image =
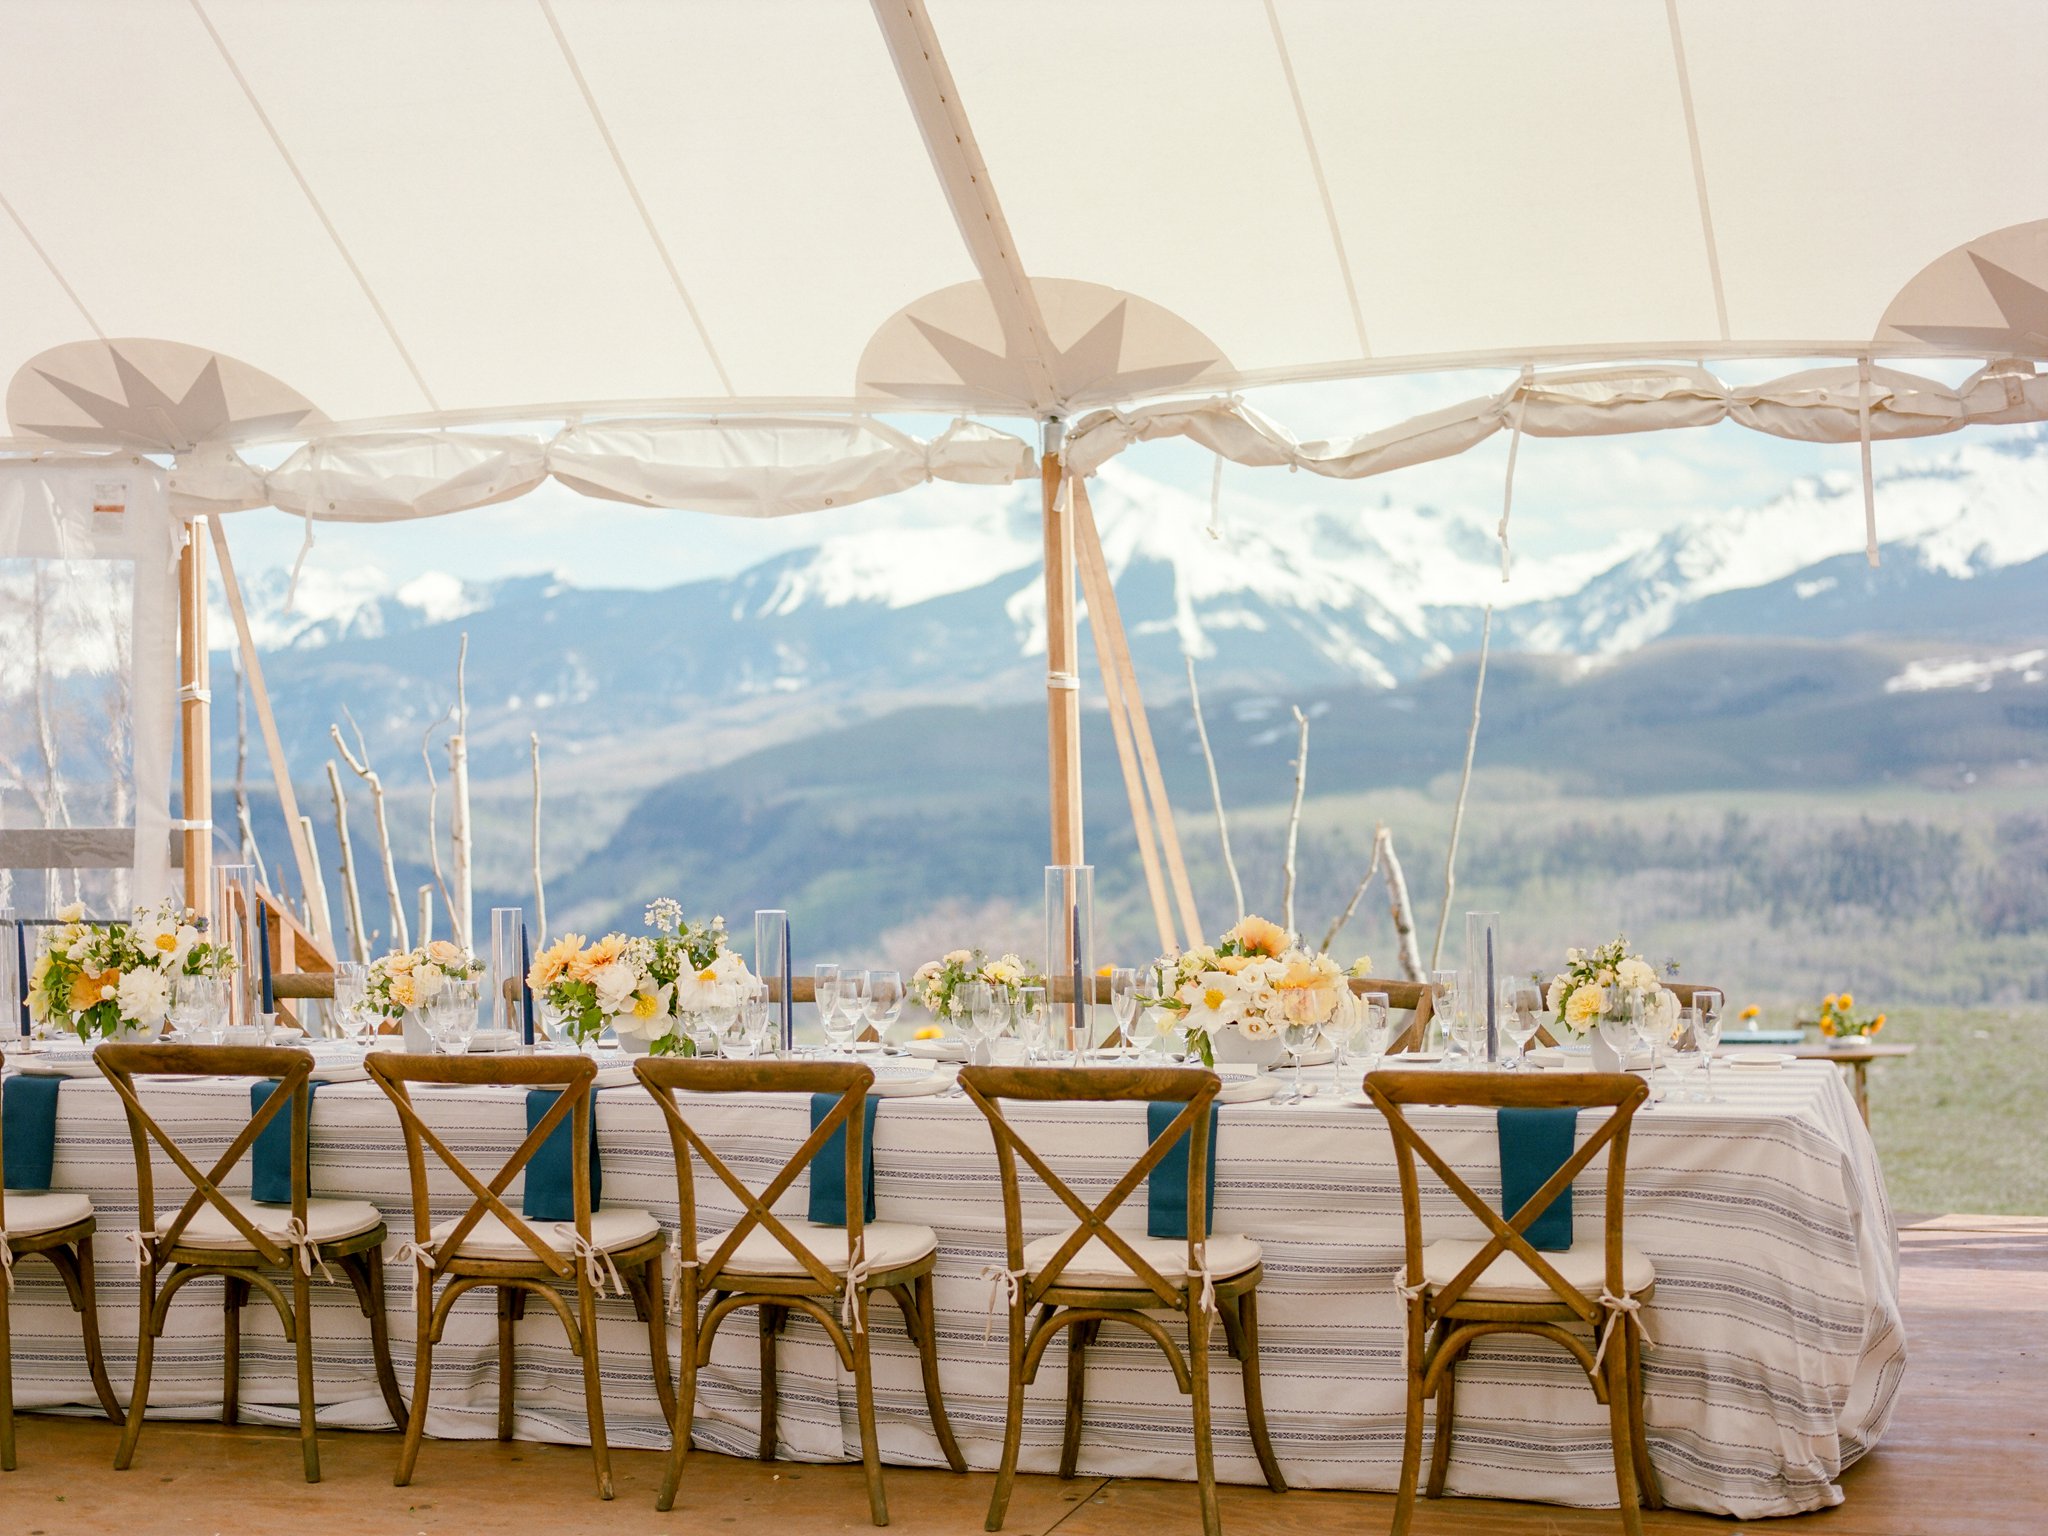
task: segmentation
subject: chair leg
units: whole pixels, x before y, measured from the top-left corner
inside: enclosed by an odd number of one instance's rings
[[[391,1355],[385,1301],[383,1253],[380,1246],[343,1263],[352,1266],[351,1273],[361,1277],[361,1301],[368,1321],[375,1366],[380,1388],[395,1429],[403,1431],[407,1421],[407,1408],[398,1383]]]
[[[1214,1473],[1209,1380],[1208,1318],[1197,1308],[1188,1313],[1190,1346],[1189,1355],[1195,1459],[1204,1536],[1221,1536],[1221,1520]]]
[[[317,1411],[313,1365],[311,1287],[309,1278],[297,1263],[292,1263],[293,1305],[292,1331],[295,1348],[299,1405],[300,1433],[305,1479],[308,1483],[318,1483],[321,1479],[317,1434]]]
[[[1636,1481],[1629,1390],[1630,1386],[1625,1347],[1618,1344],[1609,1350],[1602,1363],[1608,1392],[1613,1451],[1621,1519],[1626,1536],[1642,1536],[1639,1493]]]
[[[394,1474],[394,1486],[408,1487],[416,1464],[430,1397],[433,1346],[432,1331],[433,1298],[431,1273],[415,1262],[413,1287],[415,1296],[415,1377],[413,1395],[406,1418],[400,1458]]]
[[[697,1301],[694,1282],[687,1271],[678,1277],[682,1324],[675,1409],[670,1421],[672,1442],[657,1500],[657,1510],[666,1512],[672,1509],[690,1446],[697,1375]]]
[[[6,1284],[0,1284],[0,1471],[13,1471],[16,1466],[16,1453],[11,1364],[11,1323]]]
[[[578,1313],[581,1332],[582,1358],[589,1429],[600,1497],[608,1501],[615,1496],[604,1424],[595,1300],[588,1277],[578,1270]]]
[[[1007,1395],[1003,1448],[989,1510],[985,1520],[985,1531],[996,1532],[1002,1530],[1014,1483],[1020,1447],[1024,1399],[1023,1363],[1026,1340],[1025,1312],[1021,1304],[1013,1303],[1010,1308]]]
[[[1067,1392],[1059,1477],[1070,1480],[1075,1474],[1084,1419],[1085,1351],[1099,1329],[1099,1324],[1091,1320],[1074,1324],[1068,1330]]]
[[[1271,1443],[1266,1421],[1258,1353],[1256,1290],[1248,1290],[1237,1298],[1235,1309],[1226,1305],[1222,1310],[1227,1326],[1235,1311],[1237,1325],[1236,1349],[1240,1362],[1248,1427],[1257,1456],[1271,1491],[1282,1494],[1287,1491],[1286,1481]]]
[[[1627,1357],[1632,1444],[1635,1456],[1637,1478],[1642,1498],[1651,1510],[1660,1510],[1665,1507],[1658,1478],[1649,1456],[1644,1416],[1644,1387],[1642,1373],[1641,1340],[1639,1330],[1631,1326],[1626,1330]]]
[[[515,1406],[515,1319],[513,1313],[513,1298],[518,1293],[516,1287],[500,1286],[497,1290],[498,1387],[496,1433],[500,1443],[513,1440]]]
[[[665,1420],[673,1421],[675,1409],[674,1388],[667,1355],[666,1320],[662,1260],[658,1257],[628,1272],[627,1281],[648,1329],[651,1371],[659,1405]]]
[[[223,1400],[222,1423],[228,1426],[237,1425],[239,1416],[240,1314],[248,1301],[249,1289],[246,1283],[232,1276],[224,1276]]]
[[[144,1268],[138,1303],[139,1320],[137,1356],[129,1409],[114,1464],[116,1471],[126,1470],[132,1463],[142,1426],[148,1400],[155,1334],[153,1325],[157,1288],[155,1266],[150,1265]]]
[[[1425,1496],[1434,1500],[1442,1496],[1447,1476],[1455,1414],[1455,1357],[1446,1356],[1437,1395],[1430,1471]],[[1452,1324],[1446,1320],[1439,1323],[1437,1332],[1439,1349],[1451,1330]]]
[[[968,1465],[958,1445],[945,1408],[941,1390],[935,1308],[935,1287],[933,1275],[926,1273],[913,1282],[911,1289],[916,1321],[912,1329],[919,1351],[925,1393],[934,1431],[951,1469],[963,1473],[968,1470]]]
[[[889,1523],[879,1452],[879,1442],[875,1415],[871,1356],[867,1331],[868,1292],[863,1288],[855,1291],[856,1327],[850,1339],[854,1358],[855,1386],[863,1465],[870,1503],[872,1525],[880,1527]]]
[[[77,1308],[80,1314],[83,1342],[90,1374],[100,1403],[109,1420],[117,1425],[123,1423],[124,1416],[106,1371],[97,1312],[92,1245],[93,1237],[89,1234],[79,1240],[71,1259],[78,1287]]]
[[[1422,1390],[1423,1330],[1418,1312],[1411,1303],[1407,1327],[1407,1362],[1406,1405],[1402,1462],[1395,1509],[1389,1536],[1407,1536],[1413,1514],[1420,1468],[1425,1399]]]
[[[779,1408],[777,1386],[777,1340],[781,1328],[783,1309],[764,1301],[757,1309],[759,1334],[758,1395],[760,1405],[757,1460],[774,1461]]]

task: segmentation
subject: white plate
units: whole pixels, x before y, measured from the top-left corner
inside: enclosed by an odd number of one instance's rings
[[[1796,1062],[1798,1058],[1790,1054],[1764,1051],[1741,1051],[1725,1054],[1720,1063],[1731,1068],[1747,1070],[1775,1070]]]
[[[891,1077],[878,1077],[869,1089],[870,1094],[881,1097],[907,1097],[932,1095],[949,1088],[955,1079],[953,1074],[935,1072],[918,1076]]]
[[[1262,1101],[1272,1099],[1282,1086],[1279,1080],[1269,1074],[1241,1078],[1226,1078],[1214,1102],[1228,1104]]]
[[[90,1057],[80,1060],[53,1056],[39,1053],[8,1056],[9,1067],[25,1075],[70,1078],[87,1078],[99,1076],[98,1068]]]
[[[477,1030],[472,1037],[469,1047],[469,1052],[482,1054],[518,1050],[524,1042],[520,1032],[508,1029]]]
[[[968,1055],[966,1041],[949,1038],[914,1040],[907,1043],[904,1049],[906,1055],[923,1060],[948,1061],[964,1061]]]
[[[1302,1054],[1302,1066],[1311,1068],[1329,1065],[1335,1061],[1335,1049],[1329,1046],[1322,1046]],[[1293,1062],[1283,1055],[1279,1060],[1265,1065],[1264,1070],[1271,1072],[1292,1071]]]

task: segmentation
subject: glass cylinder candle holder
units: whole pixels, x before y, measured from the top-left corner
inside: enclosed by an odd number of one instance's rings
[[[525,971],[521,961],[521,940],[524,921],[522,908],[495,907],[491,911],[491,945],[489,963],[490,1029],[520,1031],[521,1011],[519,1005]]]
[[[213,943],[225,945],[234,956],[235,968],[228,989],[228,1027],[253,1027],[260,1011],[264,961],[259,951],[259,926],[262,919],[256,891],[254,866],[247,864],[227,864],[215,866],[210,934]]]
[[[757,977],[769,986],[780,1053],[787,1058],[794,1050],[794,1006],[791,955],[791,926],[786,909],[758,909],[755,914],[754,972]]]
[[[1046,866],[1044,893],[1045,935],[1045,968],[1048,1001],[1064,998],[1053,1010],[1052,1038],[1077,1055],[1093,1048],[1094,967],[1092,957],[1092,866],[1056,866]]]
[[[1499,980],[1507,975],[1505,955],[1501,946],[1500,914],[1496,912],[1467,912],[1466,917],[1466,942],[1462,992],[1465,1006],[1484,1018],[1484,1061],[1496,1064],[1500,1058],[1500,1034],[1498,1018]]]

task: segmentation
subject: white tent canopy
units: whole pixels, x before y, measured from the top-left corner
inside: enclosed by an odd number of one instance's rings
[[[0,364],[15,441],[184,451],[180,506],[286,505],[325,517],[416,515],[513,496],[545,474],[635,502],[761,512],[841,504],[962,465],[967,479],[1022,473],[1022,454],[995,441],[916,443],[867,419],[882,411],[1038,417],[1228,396],[1258,384],[1407,371],[1774,356],[2040,358],[2048,347],[2048,164],[2022,147],[2048,141],[2048,8],[2022,0],[1945,7],[1904,0],[1588,0],[1573,5],[1380,5],[1328,0],[1040,0],[802,0],[742,6],[707,0],[0,0]],[[1631,430],[1746,415],[1719,384],[1665,368],[1653,399],[1640,369],[1603,406],[1522,413],[1525,431]],[[1834,440],[1867,403],[1878,436],[1935,383],[1886,374],[1865,402],[1853,387],[1766,389],[1756,426]],[[267,478],[208,446],[310,439],[322,446]],[[1488,427],[1396,429],[1456,446],[1514,420],[1510,401]],[[498,436],[450,450],[422,434],[497,423]]]

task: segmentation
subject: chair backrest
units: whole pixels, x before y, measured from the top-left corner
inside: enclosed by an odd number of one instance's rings
[[[838,1129],[844,1128],[846,1227],[850,1263],[860,1250],[865,1217],[864,1172],[867,1160],[865,1098],[874,1076],[867,1066],[853,1062],[773,1062],[648,1056],[635,1061],[635,1074],[662,1110],[671,1139],[678,1184],[680,1258],[685,1265],[695,1265],[702,1290],[720,1289],[719,1276],[746,1237],[757,1227],[769,1233],[824,1290],[838,1289],[842,1280],[773,1213],[773,1208]],[[836,1103],[758,1193],[732,1171],[679,1109],[674,1097],[678,1090],[698,1094],[766,1093],[839,1095]],[[723,1237],[709,1259],[699,1260],[693,1158],[700,1158],[742,1207],[739,1219]]]
[[[1604,1147],[1608,1149],[1604,1206],[1604,1283],[1611,1296],[1623,1297],[1622,1242],[1628,1136],[1634,1113],[1648,1095],[1647,1083],[1633,1075],[1594,1073],[1529,1075],[1401,1070],[1369,1073],[1365,1089],[1386,1118],[1392,1135],[1402,1195],[1407,1285],[1422,1283],[1422,1217],[1416,1161],[1419,1156],[1490,1231],[1490,1238],[1450,1282],[1434,1291],[1431,1303],[1438,1314],[1455,1303],[1501,1252],[1513,1252],[1555,1293],[1556,1299],[1590,1323],[1598,1322],[1600,1307],[1565,1280],[1523,1236],[1527,1227],[1537,1219]],[[1516,1212],[1505,1218],[1471,1188],[1405,1115],[1404,1105],[1461,1107],[1610,1109],[1612,1113]]]
[[[1100,1240],[1168,1307],[1180,1306],[1181,1289],[1144,1260],[1129,1241],[1109,1227],[1110,1219],[1184,1136],[1188,1137],[1186,1212],[1187,1274],[1202,1273],[1201,1250],[1208,1228],[1208,1170],[1213,1152],[1208,1111],[1222,1084],[1215,1072],[1182,1068],[1078,1068],[969,1066],[959,1076],[968,1095],[987,1118],[994,1138],[1003,1195],[1007,1264],[1027,1312],[1045,1292],[1059,1285],[1062,1273],[1092,1237]],[[1090,1205],[1061,1178],[1003,1115],[1003,1100],[1046,1102],[1179,1103],[1183,1106],[1097,1204]],[[1076,1219],[1076,1227],[1033,1278],[1023,1278],[1024,1234],[1017,1162],[1021,1158]]]
[[[104,1043],[94,1051],[95,1063],[122,1100],[135,1157],[139,1230],[154,1234],[159,1253],[177,1245],[198,1211],[211,1206],[271,1264],[288,1263],[285,1245],[264,1234],[220,1189],[221,1181],[252,1148],[261,1132],[283,1112],[291,1116],[291,1215],[303,1232],[309,1184],[307,1162],[312,1056],[305,1051],[279,1047],[198,1046],[174,1044]],[[279,1083],[210,1168],[203,1171],[143,1105],[136,1086],[137,1079],[184,1075],[270,1078]],[[194,1186],[191,1193],[167,1227],[157,1230],[150,1145],[153,1141]]]
[[[1380,992],[1388,996],[1390,1012],[1407,1011],[1412,1015],[1406,1025],[1396,1028],[1391,1021],[1386,1052],[1391,1054],[1420,1049],[1427,1034],[1427,1026],[1433,1011],[1433,994],[1429,985],[1395,978],[1364,977],[1348,979],[1352,993]]]
[[[414,1242],[420,1250],[455,1255],[485,1216],[494,1216],[531,1251],[534,1260],[564,1278],[575,1272],[574,1261],[544,1239],[502,1196],[565,1119],[571,1126],[571,1175],[574,1227],[583,1248],[589,1245],[591,1226],[589,1150],[595,1061],[584,1055],[458,1056],[371,1052],[364,1059],[370,1075],[397,1109],[406,1151],[415,1224]],[[411,1083],[557,1088],[557,1098],[487,1182],[420,1117],[406,1086]],[[426,1154],[428,1150],[471,1194],[473,1198],[439,1245],[429,1245],[433,1222]]]

